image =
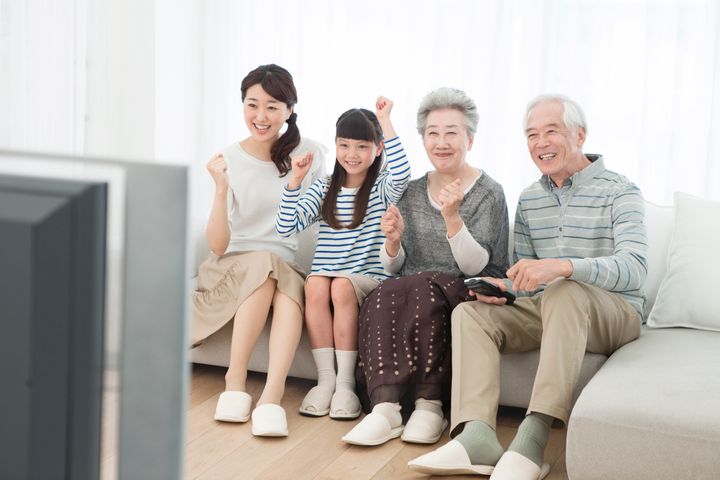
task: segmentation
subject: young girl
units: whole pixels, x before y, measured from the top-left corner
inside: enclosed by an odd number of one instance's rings
[[[277,232],[286,237],[319,221],[320,231],[310,274],[305,283],[306,307],[306,321],[314,358],[318,369],[318,384],[309,391],[301,404],[300,413],[312,416],[322,416],[329,413],[331,418],[353,419],[361,414],[361,406],[355,391],[354,371],[357,357],[357,327],[359,306],[367,294],[389,275],[384,271],[379,257],[384,238],[380,228],[380,220],[389,205],[399,200],[410,178],[410,170],[403,148],[390,120],[392,101],[380,96],[376,103],[377,116],[366,109],[351,109],[341,115],[336,124],[336,163],[331,177],[315,181],[302,197],[297,189],[314,162],[311,154],[292,157],[292,174],[283,194],[277,217]],[[383,144],[387,155],[387,169],[381,171]]]
[[[307,153],[319,159],[310,170],[304,168],[303,177],[309,173],[306,187],[324,173],[323,148],[318,143],[300,137],[294,110],[298,98],[291,74],[277,65],[264,65],[250,72],[241,83],[244,117],[250,136],[242,141],[233,143],[211,159],[207,167],[215,183],[215,197],[206,230],[207,241],[212,253],[199,269],[197,288],[193,296],[192,343],[197,344],[233,319],[233,329],[229,366],[226,376],[226,391],[219,396],[215,414],[216,421],[245,422],[251,417],[252,398],[246,391],[247,365],[253,348],[267,321],[269,309],[274,308],[269,345],[269,364],[266,384],[252,414],[252,431],[253,435],[284,436],[288,435],[286,414],[280,405],[286,377],[299,341],[302,328],[303,294],[303,277],[294,261],[297,239],[279,237],[275,230],[275,213],[291,167],[290,155]],[[288,124],[285,133],[279,133],[284,124]]]

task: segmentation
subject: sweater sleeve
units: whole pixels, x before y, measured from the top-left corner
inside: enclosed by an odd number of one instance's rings
[[[291,189],[286,185],[283,192],[276,218],[276,230],[279,235],[283,237],[288,237],[307,228],[318,220],[323,198],[325,191],[325,181],[321,179],[315,181],[303,195],[300,194],[301,188]]]
[[[472,276],[483,274],[493,276],[504,276],[508,266],[508,244],[509,228],[508,211],[504,193],[501,186],[495,182],[487,184],[483,192],[484,196],[477,207],[464,221],[470,236],[474,243],[467,242],[466,246],[472,254],[478,256],[472,265],[467,262],[460,263],[458,256],[453,249],[453,254],[460,268],[465,275]],[[482,265],[480,261],[483,253],[477,249],[482,249],[486,255],[486,259]]]
[[[465,224],[458,233],[448,240],[452,254],[460,270],[467,276],[472,276],[483,270],[489,261],[489,256],[488,251],[473,238]]]
[[[644,206],[642,194],[635,185],[629,184],[623,191],[614,197],[612,207],[612,228],[614,243],[613,255],[592,258],[572,259],[573,272],[569,278],[584,282],[611,291],[619,292],[640,289],[644,283],[647,273],[647,239],[646,226],[644,222]]]
[[[395,137],[384,142],[387,161],[387,168],[390,174],[383,177],[378,187],[379,194],[386,206],[397,203],[406,189],[410,179],[410,165],[399,137]]]
[[[391,274],[397,274],[401,269],[405,261],[405,252],[401,244],[398,254],[394,257],[392,257],[387,253],[384,242],[380,250],[380,259],[382,264],[385,271]]]

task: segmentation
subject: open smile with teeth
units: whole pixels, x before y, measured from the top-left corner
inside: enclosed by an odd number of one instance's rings
[[[556,155],[556,153],[547,153],[549,154],[544,154],[539,156],[540,160],[546,161],[548,160],[552,160]]]
[[[270,129],[270,125],[265,125],[253,124],[254,127],[258,130],[262,132],[265,132]]]
[[[345,161],[346,165],[351,166],[356,166],[361,165],[362,162],[358,161],[347,161],[347,160]]]

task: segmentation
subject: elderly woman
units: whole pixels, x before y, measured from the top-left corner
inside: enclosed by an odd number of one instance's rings
[[[463,91],[451,88],[441,88],[426,95],[418,108],[417,127],[434,170],[411,182],[397,206],[389,208],[381,222],[386,238],[381,258],[385,269],[400,276],[385,281],[368,296],[360,312],[358,341],[359,359],[356,375],[359,390],[373,410],[342,439],[348,443],[362,445],[379,445],[402,434],[402,440],[415,443],[436,443],[447,425],[442,411],[451,376],[450,327],[451,310],[458,304],[472,299],[462,281],[466,277],[486,275],[503,277],[508,265],[508,214],[503,188],[486,173],[468,164],[466,157],[473,144],[478,118],[476,105]],[[414,409],[403,431],[400,399],[414,401]]]

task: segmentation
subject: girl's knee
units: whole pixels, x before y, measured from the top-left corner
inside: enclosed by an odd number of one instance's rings
[[[305,293],[306,303],[321,302],[330,302],[330,292],[329,288],[330,284],[329,279],[322,277],[317,277],[313,276],[308,278],[305,284]]]
[[[352,285],[351,281],[345,278],[334,278],[331,283],[330,292],[333,304],[335,305],[343,303],[356,302],[356,297],[353,285]]]

